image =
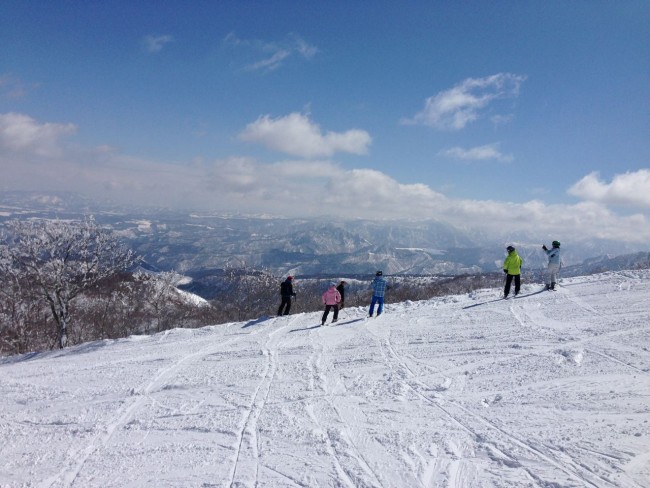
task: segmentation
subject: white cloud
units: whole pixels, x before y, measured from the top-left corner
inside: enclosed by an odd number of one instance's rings
[[[342,133],[328,132],[323,134],[319,126],[311,121],[308,117],[299,113],[292,113],[286,116],[273,119],[268,115],[259,117],[256,121],[250,124],[240,133],[239,138],[243,141],[261,144],[270,149],[295,156],[307,158],[327,157],[339,152],[358,154],[367,154],[371,139],[370,135],[366,131],[354,129]]]
[[[303,58],[307,59],[311,59],[320,51],[314,46],[309,44],[305,41],[299,36],[293,34],[289,37],[293,40],[293,45],[296,52],[300,54]]]
[[[440,129],[457,130],[464,128],[469,123],[478,119],[482,114],[482,110],[496,100],[506,98],[513,98],[518,96],[520,87],[526,77],[509,73],[501,73],[483,78],[469,78],[451,88],[426,99],[423,110],[410,119],[402,119],[403,124],[421,124]],[[504,116],[496,116],[498,120],[504,120]]]
[[[76,132],[76,125],[70,124],[46,123],[42,125],[27,115],[15,113],[0,114],[0,154],[10,151],[17,152],[31,153],[41,156],[50,157],[59,155],[62,150],[60,139],[65,136]]]
[[[641,208],[650,209],[650,169],[641,169],[634,172],[628,172],[614,176],[613,180],[609,183],[601,181],[597,172],[593,172],[583,178],[567,190],[571,194],[585,200],[612,205],[620,205]]]
[[[496,160],[502,162],[510,162],[514,160],[513,156],[509,154],[504,154],[500,151],[498,143],[494,143],[467,149],[459,147],[455,147],[442,151],[440,154],[447,157],[464,160],[476,160],[480,161],[487,160]]]
[[[125,204],[151,205],[218,212],[251,213],[303,218],[320,217],[383,219],[434,219],[459,227],[483,232],[486,236],[500,235],[504,232],[562,236],[562,240],[582,241],[589,239],[602,238],[643,245],[650,241],[650,223],[643,213],[622,216],[603,204],[615,193],[649,195],[648,169],[617,176],[611,184],[603,184],[593,175],[589,175],[573,186],[582,190],[579,196],[595,198],[572,205],[550,205],[538,200],[521,203],[488,200],[452,199],[424,184],[405,184],[380,171],[366,168],[346,169],[330,161],[287,160],[266,164],[252,158],[236,157],[207,162],[199,158],[186,164],[172,164],[132,157],[106,145],[86,150],[59,144],[58,138],[75,131],[73,125],[43,124],[21,114],[0,114],[0,166],[2,173],[0,188],[4,190],[75,191],[100,199],[108,199]],[[648,200],[638,196],[637,200],[648,208]],[[48,145],[55,149],[54,153],[45,153]]]
[[[272,71],[280,67],[283,61],[291,55],[291,52],[283,49],[277,49],[272,55],[267,58],[258,61],[251,64],[246,67],[246,69],[251,71],[264,70]]]
[[[261,56],[263,57],[245,65],[244,69],[248,71],[272,71],[280,68],[287,59],[295,55],[307,60],[312,59],[319,51],[316,47],[308,43],[298,35],[294,34],[290,34],[283,40],[279,42],[270,42],[259,40],[247,40],[238,38],[234,33],[229,33],[224,40],[224,44],[228,45],[234,48],[246,50],[250,54],[257,57]]]
[[[163,35],[157,36],[147,35],[142,39],[143,46],[146,51],[150,53],[158,53],[163,49],[165,45],[173,41],[173,37],[170,35]]]

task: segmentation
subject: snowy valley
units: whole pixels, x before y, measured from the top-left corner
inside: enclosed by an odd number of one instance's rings
[[[198,282],[202,277],[210,290],[204,298],[215,290],[213,282],[225,268],[252,268],[265,270],[280,276],[289,273],[305,276],[344,275],[366,275],[380,269],[390,275],[455,275],[499,272],[507,244],[514,244],[525,261],[525,271],[544,268],[547,260],[540,246],[557,238],[563,242],[563,262],[567,267],[573,266],[572,274],[586,274],[603,261],[600,271],[621,269],[620,264],[604,262],[613,256],[632,255],[647,266],[650,259],[646,242],[634,245],[600,239],[570,239],[566,236],[531,235],[518,232],[492,236],[457,228],[434,221],[346,220],[335,217],[328,219],[292,219],[264,216],[221,215],[153,208],[130,208],[101,204],[75,194],[46,194],[31,192],[0,192],[0,225],[9,220],[83,220],[84,216],[93,215],[101,226],[112,230],[154,269],[179,272],[191,276]],[[581,266],[589,258],[589,266]]]

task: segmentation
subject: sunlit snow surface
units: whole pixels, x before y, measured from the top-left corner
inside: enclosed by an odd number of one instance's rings
[[[319,327],[319,312],[190,330],[177,329],[153,336],[92,343],[65,350],[0,359],[0,487],[385,487],[650,487],[650,271],[619,272],[563,280],[558,291],[536,293],[542,285],[524,284],[521,299],[497,300],[501,292],[494,289],[418,302],[388,305],[383,316],[367,320],[365,308],[344,309],[336,326]]]

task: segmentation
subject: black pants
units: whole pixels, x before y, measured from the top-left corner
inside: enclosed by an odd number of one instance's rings
[[[324,324],[331,308],[333,308],[334,311],[333,320],[338,320],[339,304],[334,304],[336,305],[325,305],[325,309],[324,313],[322,317],[322,323]]]
[[[290,311],[291,307],[291,296],[282,296],[282,300],[277,313],[278,316],[284,315],[288,315]]]
[[[520,275],[512,275],[508,274],[506,280],[504,292],[504,296],[508,296],[510,291],[511,285],[513,279],[514,277],[515,285],[515,295],[519,294],[520,290],[521,279]]]

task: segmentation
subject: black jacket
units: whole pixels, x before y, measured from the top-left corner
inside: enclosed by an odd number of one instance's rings
[[[344,302],[345,288],[343,284],[339,284],[336,288],[339,293],[340,293],[341,297],[341,302]]]
[[[296,295],[294,291],[293,292],[292,280],[288,279],[281,283],[280,289],[280,293],[282,297],[287,297],[294,296]]]

